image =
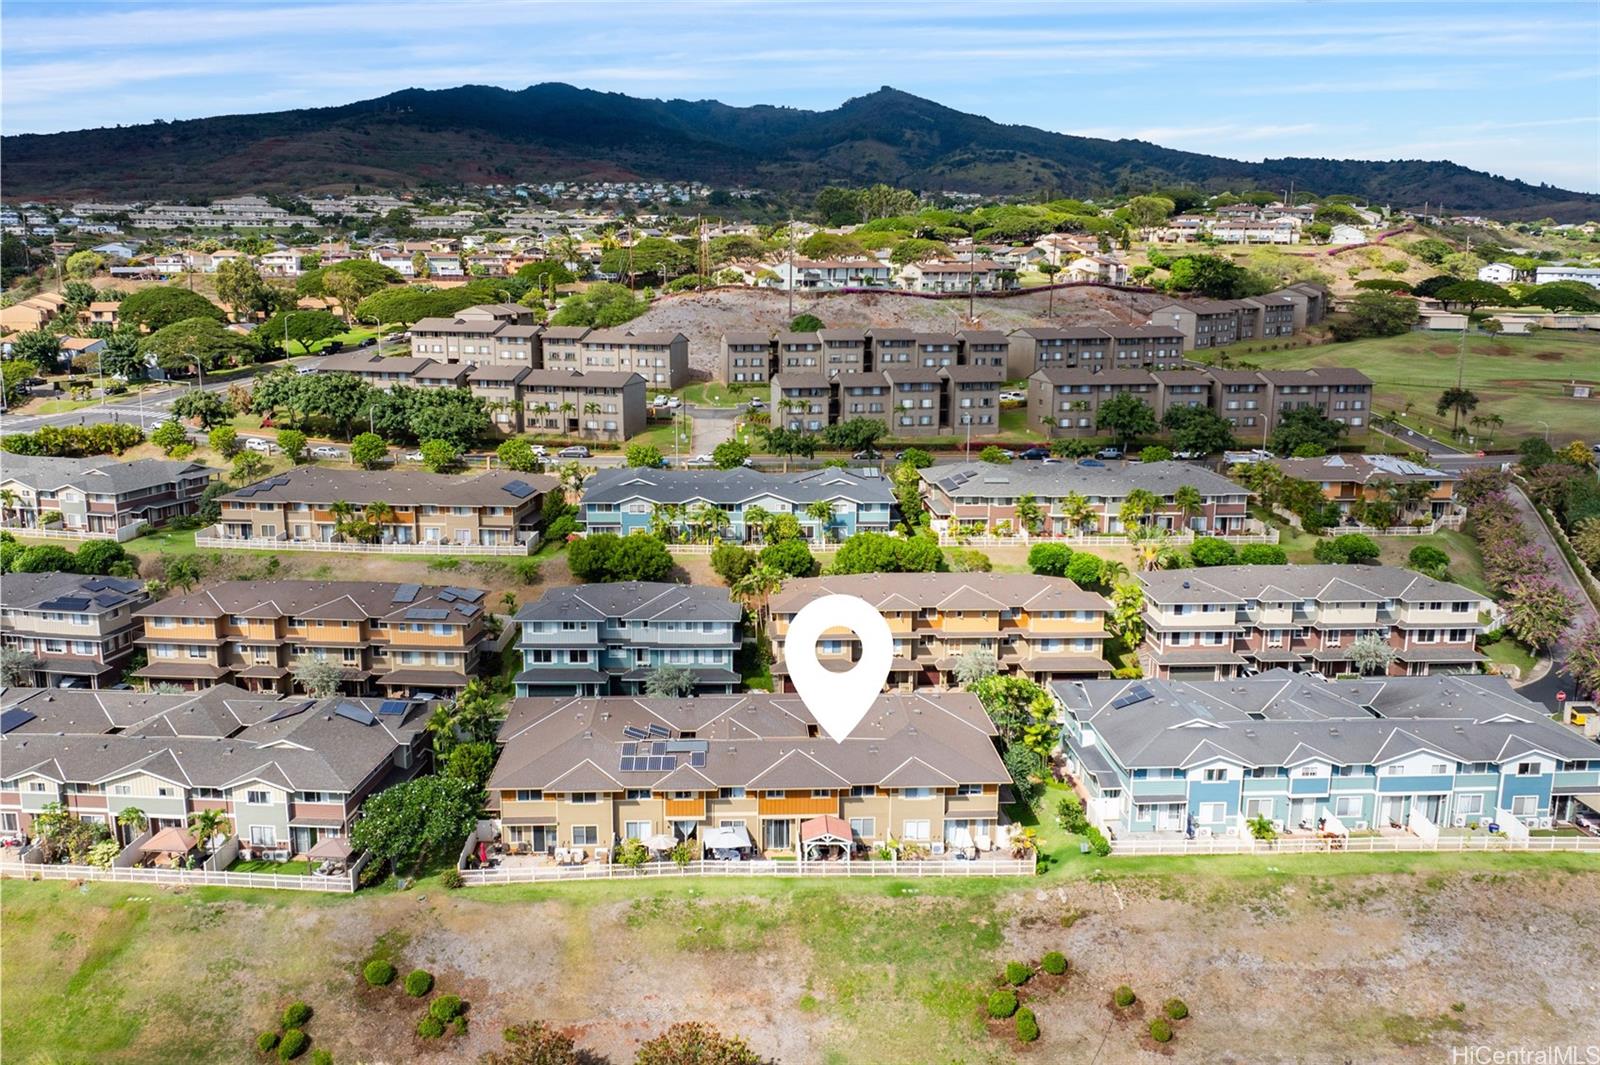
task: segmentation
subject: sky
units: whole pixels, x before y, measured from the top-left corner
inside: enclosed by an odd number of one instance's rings
[[[632,95],[825,109],[887,85],[1001,122],[1114,139],[1126,137],[1250,161],[1285,156],[1448,159],[1493,174],[1600,192],[1600,3],[1573,2],[1224,2],[1013,3],[1003,0],[818,3],[720,2],[635,3],[448,0],[323,3],[300,0],[181,3],[134,0],[6,0],[0,12],[0,132],[14,134],[342,104],[410,87],[443,88],[471,82],[515,88],[549,80]]]

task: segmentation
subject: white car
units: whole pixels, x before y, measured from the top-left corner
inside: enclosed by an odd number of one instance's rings
[[[664,409],[668,407],[673,397],[665,394],[655,396],[651,402],[651,406],[658,408]]]
[[[405,461],[412,462],[420,462],[424,461],[423,453],[419,450],[406,453],[402,456]]]
[[[533,445],[531,448],[532,453],[536,456],[542,458],[546,456],[548,452],[546,447],[542,445]]]
[[[343,458],[345,453],[339,448],[328,445],[320,445],[311,449],[311,453],[314,457],[323,458]]]
[[[674,396],[668,397],[665,406],[669,409],[679,409],[682,405],[682,401],[679,397]]]
[[[1005,402],[1011,401],[1018,402],[1026,401],[1026,392],[1015,390],[1008,390],[1000,392],[1000,401]]]
[[[270,454],[276,450],[276,445],[268,439],[255,437],[246,437],[244,443],[245,448],[257,452]]]

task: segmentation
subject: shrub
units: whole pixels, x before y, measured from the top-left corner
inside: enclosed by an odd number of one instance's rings
[[[1411,568],[1426,573],[1438,572],[1447,569],[1450,561],[1448,554],[1437,547],[1426,544],[1419,544],[1411,549],[1408,555],[1408,564]]]
[[[737,544],[724,543],[716,546],[711,553],[710,562],[713,571],[730,586],[738,582],[755,565],[755,555]]]
[[[1173,1036],[1173,1031],[1169,1022],[1164,1017],[1155,1017],[1149,1024],[1148,1029],[1152,1039],[1160,1043],[1165,1043],[1171,1040]]]
[[[1041,543],[1033,546],[1029,551],[1028,566],[1035,575],[1064,576],[1073,556],[1073,549],[1063,544]]]
[[[312,1009],[304,1001],[297,1001],[292,1003],[285,1009],[282,1020],[283,1026],[288,1029],[303,1028],[305,1024],[312,1016]]]
[[[1041,968],[1045,973],[1058,976],[1064,974],[1068,968],[1068,962],[1065,956],[1060,952],[1053,951],[1045,954],[1041,960]]]
[[[434,998],[429,1007],[429,1013],[443,1023],[451,1021],[462,1014],[466,1006],[458,996],[451,994],[445,994]]]
[[[1193,542],[1190,552],[1192,558],[1197,566],[1204,567],[1233,565],[1237,559],[1237,553],[1234,546],[1216,537],[1200,537]]]
[[[1188,1017],[1189,1011],[1185,1002],[1180,998],[1174,997],[1166,1001],[1163,1008],[1168,1017],[1175,1020],[1180,1020]]]
[[[1380,551],[1376,542],[1366,535],[1357,533],[1336,535],[1333,539],[1320,540],[1312,551],[1316,562],[1328,564],[1358,564],[1374,560],[1379,557]]]
[[[1033,1011],[1027,1007],[1021,1007],[1015,1015],[1015,1029],[1018,1040],[1025,1043],[1036,1041],[1039,1037],[1040,1032],[1036,1017]]]
[[[1113,993],[1113,1002],[1119,1008],[1126,1008],[1132,1006],[1136,1000],[1136,995],[1128,985],[1119,985]]]
[[[313,1050],[309,1060],[312,1065],[333,1065],[333,1056],[330,1050],[321,1048]]]
[[[1026,964],[1019,962],[1008,962],[1005,967],[1005,978],[1008,983],[1014,986],[1019,986],[1027,982],[1033,974],[1032,969]]]
[[[369,962],[363,969],[363,977],[368,986],[386,986],[394,980],[397,974],[394,966],[390,962],[380,959]]]
[[[416,1031],[419,1036],[425,1039],[432,1039],[441,1037],[444,1032],[444,1024],[430,1014],[424,1014],[416,1026]]]
[[[987,1000],[986,1008],[989,1016],[998,1019],[1008,1018],[1015,1014],[1019,1006],[1019,1001],[1015,990],[1004,988],[992,991]]]
[[[281,1061],[288,1061],[296,1057],[304,1051],[310,1040],[302,1029],[291,1027],[284,1032],[277,1048],[277,1055]]]
[[[1109,841],[1097,826],[1091,824],[1086,827],[1084,834],[1090,845],[1092,853],[1099,857],[1107,857],[1111,852],[1111,846]]]
[[[269,1053],[277,1046],[279,1038],[277,1032],[267,1031],[261,1033],[256,1040],[256,1046],[261,1053]]]
[[[431,974],[424,970],[417,969],[410,972],[405,978],[404,987],[407,994],[412,997],[419,998],[427,994],[431,990],[434,980]]]
[[[1284,549],[1275,545],[1265,544],[1252,544],[1243,546],[1238,553],[1238,560],[1240,564],[1249,565],[1286,565],[1288,560]]]

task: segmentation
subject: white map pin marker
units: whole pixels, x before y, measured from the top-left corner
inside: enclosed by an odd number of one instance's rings
[[[805,705],[823,729],[838,742],[843,742],[872,706],[888,677],[893,658],[893,637],[887,622],[873,606],[856,596],[835,594],[815,599],[800,610],[789,625],[783,648],[789,673]],[[817,660],[817,641],[826,630],[843,627],[854,631],[862,647],[861,657],[848,672],[833,672]]]

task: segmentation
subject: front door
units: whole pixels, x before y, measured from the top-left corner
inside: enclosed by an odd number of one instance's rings
[[[1181,803],[1164,803],[1157,806],[1155,825],[1157,831],[1182,831],[1186,829],[1186,805]]]
[[[1385,797],[1381,805],[1381,819],[1380,823],[1386,825],[1403,826],[1405,822],[1405,801],[1403,797]]]
[[[780,851],[790,849],[791,845],[791,821],[784,819],[771,819],[763,821],[763,849],[770,851]]]
[[[1423,814],[1435,825],[1439,825],[1442,816],[1444,797],[1439,795],[1421,796],[1420,801]]]
[[[314,829],[307,827],[292,826],[291,831],[291,841],[294,852],[298,854],[302,854],[310,850],[317,842],[316,833]]]
[[[1314,827],[1315,807],[1316,800],[1300,798],[1292,800],[1290,812],[1290,824],[1295,827],[1306,826]]]

